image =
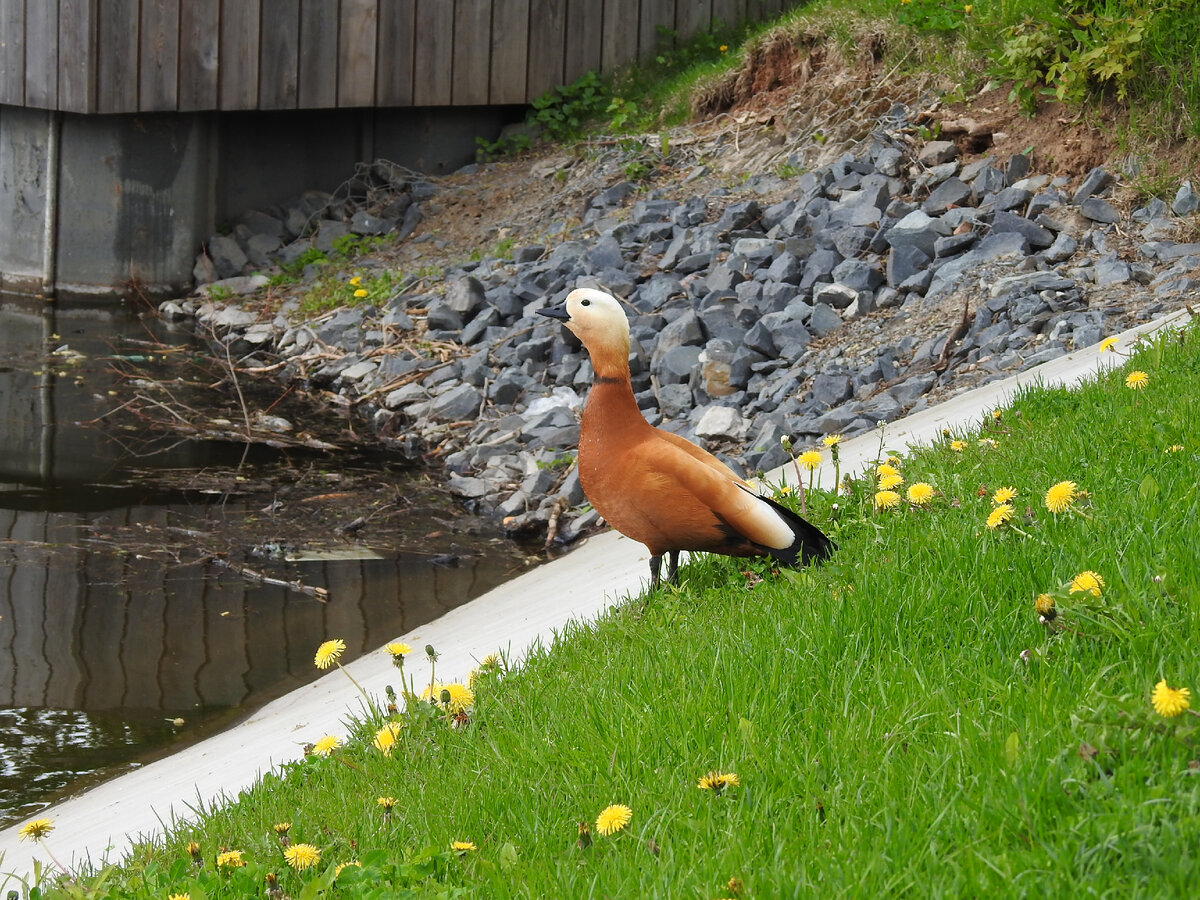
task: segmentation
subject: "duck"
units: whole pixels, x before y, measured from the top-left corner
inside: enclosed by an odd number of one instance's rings
[[[629,364],[630,324],[620,302],[612,295],[595,288],[572,289],[562,303],[538,308],[537,313],[560,322],[582,342],[590,357],[594,375],[582,415],[577,460],[581,488],[592,506],[615,530],[648,548],[652,592],[660,583],[664,555],[668,561],[666,582],[676,583],[681,551],[700,551],[738,557],[768,556],[789,567],[826,560],[836,549],[836,544],[814,525],[769,497],[758,495],[749,484],[709,452],[685,438],[647,423],[633,394]]]

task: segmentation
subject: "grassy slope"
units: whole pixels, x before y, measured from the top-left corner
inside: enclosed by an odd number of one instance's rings
[[[1194,836],[1200,826],[1200,780],[1189,773],[1200,739],[1194,716],[1163,720],[1148,705],[1155,681],[1196,686],[1200,603],[1194,529],[1200,508],[1195,468],[1200,449],[1199,334],[1163,342],[1135,361],[1152,379],[1145,391],[1130,391],[1117,371],[1078,392],[1032,390],[981,431],[997,445],[940,446],[915,454],[901,465],[907,479],[930,481],[940,492],[930,508],[873,513],[868,482],[840,502],[837,561],[818,570],[771,575],[749,588],[743,562],[709,558],[686,568],[683,588],[629,603],[593,627],[573,629],[516,674],[480,684],[470,727],[451,731],[441,721],[411,722],[391,760],[369,747],[372,725],[334,759],[311,758],[155,850],[146,884],[138,865],[124,872],[121,896],[153,896],[187,887],[184,842],[195,838],[203,848],[209,896],[236,896],[272,869],[294,896],[308,878],[287,872],[270,831],[273,822],[292,821],[292,839],[321,846],[325,865],[357,858],[377,863],[366,880],[339,888],[339,896],[369,896],[382,877],[416,885],[422,896],[453,888],[472,896],[719,896],[731,876],[744,881],[743,896],[913,896],[1050,895],[1187,896],[1200,876]],[[610,803],[627,803],[635,814],[628,830],[576,850],[576,826]],[[986,530],[991,491],[1004,484],[1018,489],[1016,529]],[[1056,518],[1040,503],[1047,486],[1072,478],[1091,496]],[[1104,576],[1103,598],[1086,602],[1059,589],[1086,568]],[[252,864],[232,878],[211,876],[212,857],[221,847],[244,849]],[[711,769],[737,772],[743,783],[719,798],[696,788],[696,779]],[[1057,590],[1060,630],[1039,625],[1032,601]],[[461,859],[441,851],[458,838],[480,847]],[[814,519],[829,521],[831,497],[817,493]],[[389,818],[375,804],[381,794],[400,801]]]

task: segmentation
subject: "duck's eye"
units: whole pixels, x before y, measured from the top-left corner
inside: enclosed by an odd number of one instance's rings
[[[580,302],[582,306],[589,306],[590,304],[590,300],[588,299],[582,299]]]

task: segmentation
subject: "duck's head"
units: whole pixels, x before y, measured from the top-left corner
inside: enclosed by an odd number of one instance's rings
[[[562,304],[536,310],[539,314],[559,320],[580,339],[588,350],[595,366],[600,356],[611,355],[623,365],[628,365],[629,337],[629,324],[625,312],[616,298],[600,290],[583,288],[571,291]]]

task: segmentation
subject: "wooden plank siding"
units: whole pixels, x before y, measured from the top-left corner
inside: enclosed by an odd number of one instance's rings
[[[300,0],[273,0],[263,8],[263,20],[260,32],[260,53],[258,109],[296,109],[299,101],[300,40],[301,31]]]
[[[93,113],[525,104],[558,85],[572,82],[589,70],[605,73],[654,55],[664,31],[684,39],[712,26],[776,15],[799,0],[0,0],[0,104]]]

